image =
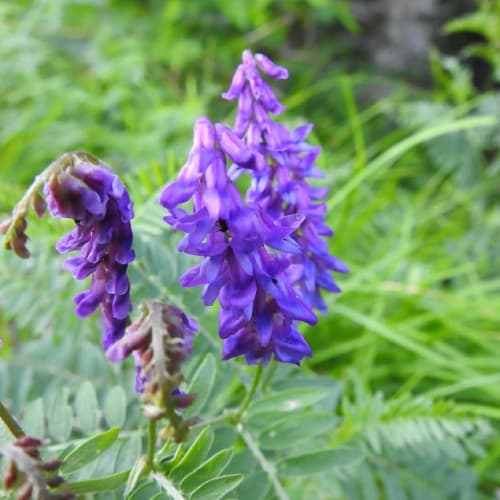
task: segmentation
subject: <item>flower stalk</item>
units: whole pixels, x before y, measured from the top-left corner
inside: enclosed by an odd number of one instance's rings
[[[0,417],[6,426],[14,437],[19,438],[25,435],[25,433],[14,417],[11,414],[0,400]]]

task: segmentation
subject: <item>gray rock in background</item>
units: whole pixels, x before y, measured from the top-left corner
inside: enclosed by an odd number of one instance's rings
[[[428,52],[430,47],[439,43],[443,25],[449,20],[474,10],[474,2],[470,0],[351,0],[352,12],[362,26],[363,36],[352,41],[355,49],[360,51],[368,60],[378,66],[385,72],[400,73],[421,73],[427,64]],[[362,46],[356,44],[362,41]]]

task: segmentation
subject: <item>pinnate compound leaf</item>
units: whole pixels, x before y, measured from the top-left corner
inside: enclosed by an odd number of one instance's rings
[[[85,381],[78,390],[76,394],[74,408],[75,406],[75,411],[80,427],[86,434],[90,434],[96,430],[98,426],[98,406],[96,393],[94,385],[89,381]]]
[[[279,475],[288,476],[295,476],[308,475],[330,471],[335,468],[353,465],[362,461],[364,456],[360,448],[354,447],[341,447],[333,449],[327,449],[316,452],[290,457],[279,462],[277,466]]]
[[[209,398],[215,382],[216,372],[216,363],[214,355],[210,353],[205,356],[205,357],[193,376],[192,381],[187,391],[190,394],[195,394],[196,398],[193,404],[184,411],[185,416],[198,415],[205,405]]]
[[[205,427],[200,433],[185,453],[179,463],[171,471],[169,475],[170,478],[175,481],[180,481],[185,476],[201,464],[205,459],[209,451],[214,439],[213,433],[209,427]]]
[[[121,427],[125,421],[126,415],[126,405],[127,403],[125,391],[121,386],[115,386],[108,391],[104,403],[104,415],[109,426],[116,427]]]
[[[231,474],[212,479],[199,486],[190,496],[190,500],[215,500],[219,499],[237,487],[242,481],[244,476],[241,474]]]
[[[219,451],[208,459],[187,475],[185,477],[180,484],[180,489],[187,492],[191,492],[197,488],[202,483],[218,476],[228,465],[232,457],[232,451],[229,449],[224,449]]]
[[[117,489],[124,485],[127,480],[130,471],[125,471],[108,476],[95,479],[73,482],[64,483],[64,489],[68,489],[75,494],[80,495],[90,493],[95,493],[108,491]]]
[[[76,471],[97,458],[113,444],[118,436],[120,429],[116,427],[90,438],[82,443],[69,453],[64,460],[61,471],[67,475]]]

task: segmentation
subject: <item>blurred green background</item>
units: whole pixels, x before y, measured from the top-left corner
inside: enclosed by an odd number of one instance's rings
[[[491,498],[500,483],[500,444],[495,430],[500,419],[500,277],[499,273],[500,125],[500,1],[458,2],[446,9],[432,3],[409,1],[273,0],[207,1],[110,0],[4,1],[0,2],[0,213],[6,215],[37,172],[65,151],[84,150],[94,153],[123,175],[137,204],[137,229],[161,242],[166,234],[156,202],[157,193],[183,163],[189,148],[193,121],[203,114],[232,124],[234,105],[220,99],[245,48],[263,52],[290,70],[290,79],[274,87],[288,109],[282,117],[286,125],[314,122],[313,140],[324,148],[319,163],[331,188],[328,218],[336,233],[330,248],[351,267],[351,273],[339,279],[344,293],[328,299],[329,313],[305,333],[315,354],[303,369],[342,380],[346,386],[342,412],[344,435],[361,433],[374,414],[382,423],[392,417],[446,416],[487,419],[492,427],[484,448],[452,458],[468,466],[477,497]],[[28,337],[55,337],[57,343],[80,329],[67,302],[78,286],[68,280],[49,249],[62,231],[58,222],[33,223],[29,229],[36,257],[30,264],[19,263],[2,251],[0,259],[0,333],[6,344],[0,357],[30,360]],[[0,364],[0,396],[10,395],[20,379],[13,375],[12,364]],[[32,380],[13,404],[20,410],[39,388]],[[382,486],[385,476],[380,472],[372,498],[392,498]],[[411,498],[404,479],[409,466],[398,458],[403,493]],[[180,269],[159,263],[171,283]],[[437,480],[436,498],[460,498],[440,490],[444,485]],[[56,292],[65,296],[65,306],[53,302]],[[377,410],[382,396],[387,402],[382,411]],[[352,498],[366,498],[360,489]]]

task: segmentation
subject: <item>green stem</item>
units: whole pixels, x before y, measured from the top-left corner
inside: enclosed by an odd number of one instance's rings
[[[25,435],[23,430],[0,400],[0,417],[14,437],[19,438]]]
[[[274,465],[270,463],[261,451],[258,445],[251,434],[240,424],[237,425],[237,430],[258,462],[261,468],[268,476],[272,484],[276,497],[280,500],[290,500],[290,499],[279,479],[276,473]]]
[[[156,449],[156,420],[149,420],[148,425],[148,443],[147,448],[146,467],[146,471],[150,471],[154,470],[154,457]]]
[[[253,398],[260,382],[263,371],[263,366],[258,364],[251,387],[242,403],[242,404],[236,416],[238,421],[240,421],[243,415],[247,409]]]

